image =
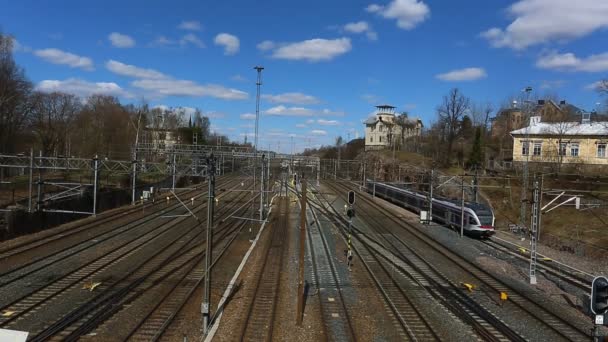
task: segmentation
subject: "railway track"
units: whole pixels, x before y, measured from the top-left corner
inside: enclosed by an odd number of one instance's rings
[[[333,255],[330,250],[325,231],[321,225],[317,214],[308,200],[308,206],[310,217],[307,221],[313,223],[308,225],[307,233],[309,242],[308,244],[313,266],[314,277],[319,293],[321,312],[326,333],[326,336],[330,336],[331,340],[342,341],[355,341],[356,338],[348,310],[345,303],[343,295],[343,285],[341,278],[338,274]]]
[[[31,294],[15,301],[9,306],[4,308],[4,312],[12,311],[11,315],[2,318],[0,325],[4,327],[12,327],[22,324],[27,327],[27,330],[35,332],[41,328],[39,324],[23,324],[22,320],[27,321],[26,317],[36,313],[39,309],[50,306],[53,301],[60,301],[61,297],[79,290],[81,285],[88,283],[93,284],[94,277],[110,267],[115,267],[129,256],[131,260],[136,257],[135,253],[142,253],[142,246],[151,245],[171,230],[172,235],[164,243],[165,248],[157,244],[153,254],[143,258],[145,262],[134,265],[135,273],[126,272],[126,277],[134,277],[140,272],[154,266],[154,260],[158,260],[159,266],[171,259],[172,253],[179,253],[181,248],[185,248],[196,241],[196,237],[201,234],[200,226],[196,224],[187,224],[170,229],[185,219],[180,218],[168,224],[161,224],[160,232],[155,229],[128,243],[117,247],[113,253],[107,254],[77,270]],[[102,300],[96,297],[92,299],[90,297],[81,298],[79,309],[73,311],[60,321],[66,322],[75,315],[80,319],[90,314],[91,310],[85,310],[81,307],[91,306],[91,301]],[[53,335],[58,331],[69,331],[59,324],[53,324],[49,327],[42,327],[43,331],[39,334],[43,339]],[[95,288],[95,292],[103,294],[112,291],[121,281],[107,281]],[[45,335],[44,331],[52,330],[52,335]],[[202,210],[205,204],[201,204],[195,210]],[[81,313],[78,317],[77,312],[84,310],[88,313]],[[114,302],[110,299],[104,299],[109,302]],[[117,298],[117,294],[109,298]],[[50,329],[54,326],[57,330]],[[227,207],[228,211],[233,207]]]
[[[550,259],[546,261],[544,260],[544,256],[539,254],[537,258],[537,264],[538,270],[547,274],[555,277],[581,290],[585,293],[591,293],[591,283],[594,277],[593,275],[564,264],[554,261]],[[490,247],[510,256],[525,262],[529,262],[529,249],[512,243],[506,240],[498,238],[495,236],[491,239],[483,242]],[[525,254],[521,254],[523,249]]]
[[[206,275],[200,264],[196,263],[179,277],[173,281],[174,285],[170,286],[170,288],[154,307],[129,333],[126,339],[132,341],[158,341],[163,337],[173,338],[177,339],[179,336],[171,336],[169,329],[179,312],[200,286]],[[219,253],[215,252],[212,267],[214,267],[219,260],[223,256],[246,225],[245,221],[234,220],[227,224],[230,233],[226,238],[221,240],[223,244],[218,247]],[[161,287],[160,283],[155,287]]]
[[[566,339],[571,340],[589,340],[589,331],[574,324],[567,319],[560,316],[552,312],[534,299],[506,285],[489,273],[449,250],[448,248],[440,244],[409,223],[395,218],[392,212],[368,198],[368,194],[360,193],[359,198],[376,212],[384,213],[388,220],[393,224],[404,229],[408,236],[407,241],[417,241],[421,243],[442,255],[457,267],[471,274],[478,283],[483,285],[492,291],[497,297],[500,292],[505,292],[509,293],[509,299],[508,303],[512,304],[516,309],[541,323],[549,332]],[[391,237],[395,237],[398,242],[406,248],[409,244],[393,233]]]
[[[400,340],[416,341],[421,340],[428,341],[439,340],[434,328],[421,312],[419,305],[411,300],[411,296],[420,295],[420,287],[411,282],[402,273],[401,278],[397,281],[395,271],[389,270],[392,266],[380,257],[376,251],[370,248],[369,244],[361,240],[355,235],[353,239],[353,247],[358,256],[374,283],[389,310],[397,331],[394,337]],[[340,226],[346,222],[327,204],[322,199],[318,201],[311,201],[328,219]],[[340,230],[344,239],[348,239],[345,229]],[[404,287],[403,281],[408,282]]]
[[[289,201],[288,197],[284,196],[279,199],[279,214],[272,222],[270,227],[272,236],[270,242],[265,250],[262,270],[258,274],[254,294],[248,307],[247,314],[241,332],[241,341],[272,341],[274,322],[279,293],[281,272],[285,251],[285,238],[288,227],[289,219]]]
[[[74,222],[66,224],[71,227],[50,236],[40,236],[33,239],[27,239],[21,242],[15,244],[11,244],[7,247],[0,249],[0,262],[5,263],[8,258],[14,257],[25,253],[59,240],[66,240],[79,234],[87,232],[94,228],[100,227],[103,228],[103,225],[110,222],[125,224],[119,220],[125,218],[127,222],[132,221],[131,215],[134,214],[142,213],[142,207],[152,209],[165,203],[159,199],[153,204],[137,204],[134,206],[127,206],[99,214],[93,221],[89,221],[93,218],[87,218],[83,220],[84,222],[78,223]],[[195,190],[190,191],[185,191],[176,193],[181,197],[189,197]],[[100,235],[100,232],[95,232],[95,234]]]
[[[147,207],[149,211],[154,210],[151,214],[143,214],[141,206],[135,210],[128,210],[124,215],[118,215],[122,220],[113,223],[112,217],[102,219],[100,224],[95,221],[59,234],[34,240],[27,244],[21,244],[2,253],[0,260],[3,264],[15,265],[0,273],[1,286],[21,278],[38,270],[42,267],[47,267],[54,263],[65,259],[84,250],[97,246],[110,239],[138,228],[152,221],[181,207],[175,200],[163,210],[156,210],[166,206],[165,201],[158,201],[154,204]],[[193,196],[191,191],[179,195],[188,198],[193,197],[197,199],[203,197],[207,193],[203,193]],[[100,227],[100,229],[91,233],[91,229]],[[105,228],[101,225],[110,223]]]

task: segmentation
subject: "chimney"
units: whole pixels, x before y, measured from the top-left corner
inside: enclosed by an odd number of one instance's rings
[[[531,116],[530,119],[530,126],[534,126],[539,123],[541,122],[541,117],[539,116]]]
[[[587,124],[591,123],[591,113],[584,111],[582,113],[582,118],[581,123],[583,124]]]

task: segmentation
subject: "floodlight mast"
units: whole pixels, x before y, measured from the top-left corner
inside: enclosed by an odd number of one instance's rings
[[[253,173],[254,177],[253,188],[255,192],[256,181],[255,177],[258,164],[258,160],[257,156],[258,150],[259,119],[260,97],[260,93],[262,81],[262,71],[265,68],[261,66],[255,66],[254,68],[257,72],[257,80],[256,84],[257,88],[256,101],[256,109],[255,132],[254,160],[254,169]],[[260,197],[259,220],[262,221],[263,219],[264,188],[263,171],[263,161],[262,163],[261,186]]]
[[[522,147],[527,145],[525,160],[523,163],[522,172],[521,204],[520,209],[520,226],[526,226],[526,206],[528,205],[527,194],[528,191],[529,165],[528,166],[531,146],[529,133],[531,122],[531,117],[529,109],[529,100],[532,87],[528,86],[523,90],[526,94],[526,99],[523,104],[525,106],[524,111],[527,121],[527,125],[526,129],[525,140]]]

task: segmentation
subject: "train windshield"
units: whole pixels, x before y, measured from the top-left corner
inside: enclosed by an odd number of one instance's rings
[[[492,226],[493,224],[493,217],[491,216],[478,216],[480,223],[480,225],[485,226]]]

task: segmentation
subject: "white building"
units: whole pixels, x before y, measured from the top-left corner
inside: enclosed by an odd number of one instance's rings
[[[403,121],[395,114],[395,107],[388,105],[377,105],[376,113],[365,121],[365,150],[379,150],[391,147],[394,144],[398,146],[403,146],[408,138],[416,136],[420,136],[423,125],[419,118],[408,118]]]

